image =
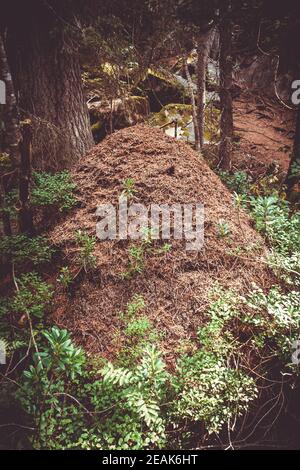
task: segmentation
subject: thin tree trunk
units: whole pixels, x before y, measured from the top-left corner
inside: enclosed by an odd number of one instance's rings
[[[57,2],[54,11],[49,7],[50,3],[33,0],[29,0],[20,3],[17,13],[9,10],[7,17],[7,34],[6,49],[22,119],[31,119],[33,128],[33,164],[35,168],[46,170],[56,170],[70,167],[74,163],[93,145],[93,141],[86,102],[83,91],[78,51],[76,49],[76,42],[67,26],[68,22],[59,19],[68,14],[66,2]]]
[[[19,122],[16,98],[13,83],[2,38],[0,34],[0,78],[4,81],[6,89],[6,102],[3,111],[3,119],[5,131],[4,133],[3,146],[2,150],[9,155],[12,167],[15,168],[19,166],[20,160],[20,155],[18,145],[20,138]]]
[[[204,142],[205,112],[205,102],[206,80],[206,74],[208,59],[210,51],[214,38],[215,32],[215,28],[211,28],[206,31],[201,33],[198,38],[197,43],[197,119],[199,132],[200,148],[202,149]]]
[[[12,235],[12,231],[9,214],[5,209],[5,198],[6,196],[12,188],[16,178],[17,172],[15,171],[19,165],[20,160],[19,155],[18,144],[20,137],[18,122],[18,117],[15,94],[11,76],[8,64],[2,36],[0,34],[0,79],[5,83],[5,103],[2,107],[2,121],[4,125],[3,133],[3,137],[1,141],[1,146],[0,153],[7,154],[7,163],[2,167],[0,167],[0,200],[3,229],[4,234],[8,236]]]
[[[220,132],[221,136],[219,151],[219,167],[227,171],[231,169],[232,148],[233,130],[233,118],[232,97],[231,93],[233,68],[232,51],[232,24],[230,16],[231,12],[231,0],[222,0],[220,8],[221,21],[220,26],[220,92],[221,114]]]
[[[300,181],[299,171],[300,167],[300,108],[299,106],[297,113],[296,128],[294,140],[293,151],[288,171],[285,182],[287,189],[287,194],[289,199],[293,199],[293,193],[296,186]],[[297,194],[299,198],[299,193],[297,193]]]
[[[32,148],[31,144],[32,136],[32,131],[30,122],[24,122],[22,126],[22,139],[20,143],[21,159],[21,163],[19,183],[19,193],[20,205],[21,205],[19,213],[19,229],[21,233],[27,233],[31,236],[34,232],[33,220],[32,213],[30,207],[30,193],[31,171]]]
[[[190,98],[191,98],[192,112],[193,122],[194,126],[195,142],[195,147],[197,151],[201,151],[199,130],[197,118],[197,109],[195,97],[193,84],[190,73],[188,67],[187,59],[185,56],[184,61],[185,71],[188,83]]]

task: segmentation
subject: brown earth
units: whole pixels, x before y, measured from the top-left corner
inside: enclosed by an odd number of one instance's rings
[[[76,230],[85,230],[91,235],[95,235],[96,209],[100,203],[116,203],[123,189],[123,180],[133,178],[137,192],[135,200],[144,204],[157,203],[203,203],[205,208],[205,246],[198,252],[186,252],[185,241],[172,241],[172,251],[163,255],[147,254],[144,271],[128,281],[119,276],[126,269],[128,262],[128,247],[137,242],[123,241],[97,241],[95,252],[97,267],[94,273],[81,277],[71,299],[57,287],[56,294],[56,303],[58,307],[53,309],[53,319],[59,326],[68,328],[87,351],[111,357],[121,348],[123,339],[122,334],[123,325],[119,315],[134,294],[141,294],[146,302],[146,313],[157,329],[164,333],[162,346],[167,360],[172,362],[179,343],[185,339],[194,339],[198,329],[205,320],[209,291],[216,282],[227,289],[232,288],[245,294],[255,282],[266,288],[272,284],[273,278],[263,260],[266,250],[262,239],[253,228],[248,216],[234,206],[231,194],[207,165],[188,145],[165,135],[160,129],[139,125],[116,132],[92,149],[72,174],[77,185],[80,205],[50,232],[51,241],[63,252],[63,265],[68,265],[75,273],[77,251],[74,236]],[[230,236],[218,237],[218,223],[221,219],[226,221],[230,228]],[[241,248],[239,255],[232,255],[231,250]]]
[[[255,176],[261,174],[270,166],[277,166],[279,170],[285,173],[288,169],[292,150],[295,125],[295,112],[288,109],[274,99],[264,97],[249,91],[236,98],[234,104],[234,124],[235,136],[237,136],[237,143],[233,157],[233,165],[234,169],[244,169]]]

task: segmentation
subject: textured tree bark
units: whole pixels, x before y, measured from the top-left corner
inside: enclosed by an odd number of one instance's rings
[[[18,105],[23,119],[30,118],[33,125],[33,164],[35,168],[46,170],[55,170],[69,167],[74,163],[93,145],[93,141],[87,108],[83,92],[80,67],[75,45],[75,41],[71,37],[69,23],[62,18],[63,12],[59,9],[66,3],[56,4],[56,10],[45,7],[47,3],[30,0],[18,6],[18,14],[11,12],[7,20],[7,53],[18,101]]]
[[[220,14],[221,18],[220,29],[220,92],[221,114],[220,132],[221,136],[219,151],[219,167],[226,170],[231,170],[232,143],[233,135],[233,119],[232,96],[231,94],[232,84],[233,62],[232,57],[232,24],[230,16],[231,8],[231,0],[222,0],[220,7]]]
[[[206,74],[208,59],[210,51],[214,38],[215,34],[215,30],[213,27],[202,32],[199,36],[197,42],[197,119],[199,132],[200,148],[202,148],[204,143],[205,109],[205,102],[206,80]]]
[[[15,93],[4,46],[1,34],[0,36],[0,78],[5,84],[5,103],[2,107],[1,115],[4,126],[0,152],[8,155],[8,164],[3,167],[0,167],[0,205],[2,209],[1,213],[2,215],[3,231],[5,235],[11,235],[12,231],[9,213],[6,212],[4,208],[5,202],[5,197],[11,189],[17,173],[16,171],[20,162],[18,145],[20,137],[18,122],[18,116]]]
[[[19,198],[20,202],[19,219],[19,229],[21,233],[25,233],[32,235],[34,232],[33,218],[30,206],[30,193],[31,171],[32,148],[31,144],[32,138],[32,131],[30,122],[24,122],[22,125],[22,139],[20,143],[21,162],[19,182]]]
[[[200,141],[200,137],[198,124],[197,117],[197,109],[195,97],[194,93],[193,84],[190,73],[188,67],[187,59],[185,56],[184,61],[186,77],[188,82],[190,96],[191,100],[192,110],[192,114],[194,127],[195,141],[195,145],[196,151],[200,151],[201,150]]]
[[[296,128],[294,140],[293,150],[288,172],[286,177],[285,184],[287,188],[287,194],[289,199],[293,199],[300,198],[299,191],[296,186],[299,185],[300,181],[299,170],[300,166],[300,108],[299,106],[297,113]],[[294,174],[294,169],[298,170]],[[293,193],[297,193],[294,195],[297,197],[294,197]]]
[[[9,155],[12,167],[15,168],[19,166],[20,160],[20,155],[18,147],[20,136],[18,114],[15,92],[10,71],[2,38],[0,34],[0,78],[4,81],[6,88],[6,102],[3,108],[3,119],[5,131],[2,147],[2,151]]]

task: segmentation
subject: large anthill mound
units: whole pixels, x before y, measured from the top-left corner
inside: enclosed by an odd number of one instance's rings
[[[111,357],[122,344],[122,324],[120,313],[134,294],[141,294],[147,303],[145,312],[158,330],[164,333],[162,344],[167,359],[171,360],[180,340],[195,338],[198,328],[204,323],[209,291],[216,282],[227,289],[232,288],[244,294],[255,281],[261,286],[269,287],[272,277],[265,264],[259,262],[264,258],[265,250],[263,241],[253,228],[247,215],[235,208],[232,196],[199,155],[186,144],[166,136],[160,129],[139,125],[115,133],[91,150],[72,174],[77,185],[80,207],[76,209],[51,232],[50,238],[65,254],[64,264],[75,270],[76,254],[75,231],[84,229],[91,235],[95,235],[96,216],[95,212],[98,205],[104,203],[117,203],[126,179],[134,180],[137,192],[135,200],[144,204],[157,203],[203,203],[205,207],[205,247],[198,252],[186,252],[185,241],[171,241],[172,249],[169,253],[158,256],[146,255],[144,272],[129,279],[122,279],[120,274],[125,271],[128,263],[128,248],[134,242],[126,241],[97,241],[95,253],[98,268],[91,275],[81,276],[71,297],[57,293],[57,307],[54,311],[54,321],[73,332],[74,336],[88,351],[101,353]],[[221,237],[219,222],[227,222],[231,234]]]

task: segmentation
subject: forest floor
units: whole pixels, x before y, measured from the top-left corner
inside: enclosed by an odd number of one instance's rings
[[[295,113],[274,100],[266,97],[262,97],[249,92],[242,95],[234,101],[234,129],[237,142],[234,153],[233,160],[233,167],[239,169],[243,169],[254,176],[257,176],[262,173],[267,169],[276,165],[279,171],[287,172],[289,165],[293,142],[295,123]]]

